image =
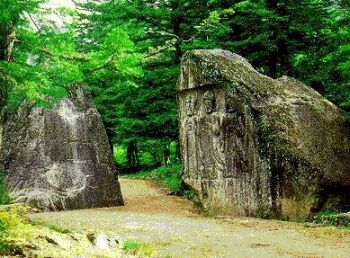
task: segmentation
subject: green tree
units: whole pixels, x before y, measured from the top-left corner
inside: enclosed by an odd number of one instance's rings
[[[325,43],[323,47],[320,70],[319,68],[317,75],[322,79],[327,96],[341,107],[347,112],[346,117],[350,120],[350,4],[346,1],[334,1],[331,5],[326,8],[327,13],[325,26],[322,28],[321,33]]]
[[[9,110],[15,109],[24,99],[28,99],[35,103],[48,107],[61,98],[66,94],[67,87],[71,84],[82,82],[82,74],[80,71],[80,61],[85,60],[84,56],[78,54],[74,40],[74,32],[68,27],[61,31],[53,24],[46,21],[40,22],[33,17],[45,17],[45,10],[39,11],[38,7],[43,1],[34,0],[30,1],[1,1],[1,18],[1,36],[4,40],[0,48],[0,70],[6,78],[6,81],[11,81],[11,87],[6,87],[6,102]]]
[[[250,0],[240,1],[218,0],[212,2],[214,11],[216,19],[208,20],[211,24],[211,36],[217,45],[238,53],[245,57],[260,71],[275,78],[284,75],[289,75],[305,82],[345,109],[349,109],[349,22],[350,12],[348,1],[336,0],[332,1],[318,0]],[[214,31],[218,31],[221,26],[227,29],[221,34],[215,34]]]
[[[93,38],[91,42],[95,45],[96,39],[105,37],[112,28],[121,28],[128,32],[130,39],[135,43],[135,52],[143,54],[142,65],[143,77],[133,78],[129,84],[123,87],[124,79],[116,81],[115,86],[119,92],[114,95],[114,106],[117,111],[114,119],[108,119],[107,115],[103,115],[105,122],[111,130],[110,136],[114,143],[123,144],[131,151],[136,143],[139,152],[149,151],[158,163],[161,163],[168,151],[170,143],[177,140],[177,117],[176,94],[176,82],[178,77],[180,60],[183,53],[189,49],[214,47],[215,44],[201,37],[202,32],[199,28],[203,21],[209,13],[206,1],[129,1],[120,0],[98,4],[90,3],[82,5],[81,8],[90,10],[89,15],[82,14],[82,18],[89,18],[89,28],[81,25],[81,31],[85,30],[84,37]],[[111,87],[107,85],[99,85],[94,97],[98,101],[103,90]],[[102,114],[108,114],[111,109],[106,101],[103,105],[98,105]],[[94,48],[91,44],[86,48]],[[129,87],[134,83],[137,87]],[[97,32],[94,28],[100,28]],[[154,148],[155,143],[158,147]]]
[[[5,0],[0,2],[0,8],[1,12],[0,19],[0,62],[10,62],[12,57],[13,48],[15,43],[16,33],[16,29],[23,21],[21,18],[21,14],[25,11],[29,12],[34,10],[38,5],[40,1],[31,1]],[[1,85],[0,88],[0,105],[1,111],[4,106],[6,101],[7,95],[9,89],[12,84],[7,75],[7,70],[0,66]]]
[[[131,92],[137,90],[137,85],[134,80],[143,75],[142,68],[140,64],[142,56],[136,52],[134,44],[130,39],[127,33],[121,28],[114,28],[106,33],[104,37],[90,38],[91,42],[86,46],[87,53],[89,61],[83,64],[82,68],[84,73],[84,81],[87,85],[93,95],[95,103],[103,118],[111,143],[115,142],[117,126],[123,122],[125,105],[125,99],[133,97]],[[94,44],[94,48],[90,48],[90,44]]]

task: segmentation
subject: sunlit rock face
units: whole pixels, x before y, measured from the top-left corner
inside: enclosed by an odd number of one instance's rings
[[[275,80],[259,73],[243,58],[227,51],[219,50],[196,50],[186,54],[182,61],[178,90],[180,131],[183,166],[183,178],[186,184],[196,191],[204,206],[216,212],[240,215],[268,217],[276,217],[294,220],[304,220],[317,211],[325,207],[342,208],[350,204],[350,148],[348,127],[342,119],[340,110],[311,88],[292,78],[284,77]]]
[[[90,98],[79,86],[70,92],[69,96],[58,103],[51,110],[38,107],[32,107],[27,103],[23,103],[15,115],[9,118],[4,128],[2,150],[2,162],[8,175],[7,180],[14,202],[27,202],[48,210],[59,210],[119,205],[123,203],[119,185],[115,172],[112,155],[105,129],[101,118]]]

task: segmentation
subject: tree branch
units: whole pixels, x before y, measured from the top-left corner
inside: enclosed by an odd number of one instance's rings
[[[48,48],[44,48],[43,50],[42,48],[42,52],[43,52],[48,55],[53,57],[57,57],[65,59],[71,61],[88,61],[89,59],[85,57],[77,56],[58,55],[52,53]]]
[[[112,55],[111,59],[105,64],[99,67],[92,69],[88,70],[87,73],[90,74],[91,74],[99,70],[104,69],[110,66],[114,61],[116,52],[115,51]]]
[[[29,12],[24,12],[27,14],[31,21],[34,25],[39,33],[41,32],[41,28],[39,26],[36,22],[35,20]]]

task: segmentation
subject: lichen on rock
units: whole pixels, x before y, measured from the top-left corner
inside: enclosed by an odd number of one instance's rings
[[[186,53],[182,61],[180,78],[178,83],[180,135],[183,163],[183,180],[197,192],[204,206],[232,214],[267,217],[277,217],[295,220],[305,220],[312,214],[333,202],[332,205],[349,204],[350,182],[350,151],[349,128],[342,118],[341,110],[311,88],[296,80],[287,76],[277,79],[273,79],[259,73],[243,58],[228,51],[220,50],[196,50]],[[343,200],[336,204],[331,199],[336,196],[336,200]]]

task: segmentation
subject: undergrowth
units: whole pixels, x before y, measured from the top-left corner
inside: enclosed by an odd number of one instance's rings
[[[26,225],[22,215],[23,214],[28,212],[27,208],[22,206],[17,205],[9,208],[5,210],[0,210],[0,254],[5,255],[16,255],[21,253],[20,248],[15,244],[13,240],[13,236],[15,236],[22,231],[21,228]]]
[[[181,176],[182,176],[182,168],[181,164],[174,164],[164,167],[160,167],[155,169],[140,171],[135,173],[122,175],[123,178],[142,179],[149,180],[153,180],[157,182],[161,185],[171,190],[171,194],[179,196],[183,196],[188,199],[193,201],[196,206],[200,207],[199,201],[197,197],[193,191],[183,183]]]
[[[142,243],[135,240],[129,240],[124,243],[123,248],[126,251],[142,257],[152,257],[153,253],[154,253],[154,249],[152,245],[147,243]]]
[[[149,170],[145,170],[130,174],[126,174],[122,175],[123,178],[142,179],[151,180],[155,180],[161,185],[171,190],[174,195],[183,196],[191,200],[195,200],[195,195],[193,191],[186,186],[182,181],[182,168],[181,164],[174,164],[167,166]]]
[[[181,176],[181,164],[175,164],[164,167],[160,167],[155,169],[136,172],[137,173],[127,174],[123,175],[124,178],[141,179],[147,179],[154,180],[160,183],[161,185],[170,189],[173,191],[176,191],[180,189],[182,183]]]
[[[10,198],[8,192],[7,186],[5,182],[5,172],[1,170],[0,171],[0,205],[8,204],[10,200]]]
[[[14,204],[10,205],[4,206],[0,208],[0,256],[3,255],[15,256],[18,255],[22,256],[23,251],[21,247],[25,241],[32,238],[33,232],[37,232],[43,230],[48,229],[53,232],[53,231],[61,233],[69,233],[69,231],[58,226],[53,224],[48,224],[43,222],[37,221],[29,221],[25,216],[25,215],[33,212],[37,212],[37,209],[25,205],[19,204]]]
[[[319,212],[313,216],[313,223],[327,225],[337,226],[342,228],[348,230],[350,229],[350,216],[349,212],[345,213],[334,210],[325,210]]]
[[[71,233],[71,231],[65,228],[55,224],[45,222],[45,221],[40,220],[36,219],[37,220],[31,220],[31,224],[34,225],[39,226],[50,229],[52,231],[57,232],[62,234],[66,234]]]

